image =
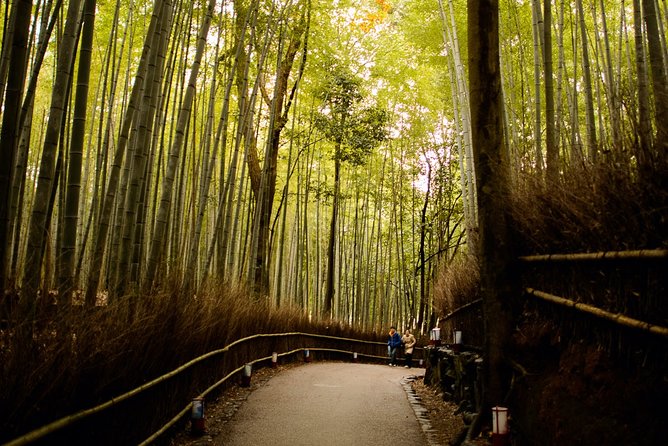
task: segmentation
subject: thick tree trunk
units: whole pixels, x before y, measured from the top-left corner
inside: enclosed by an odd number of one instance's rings
[[[469,76],[471,100],[472,132],[478,188],[479,226],[480,230],[479,259],[481,270],[481,291],[483,299],[485,334],[485,373],[484,377],[483,414],[488,414],[490,406],[503,403],[510,383],[510,371],[506,357],[513,321],[511,306],[513,296],[512,269],[513,248],[509,230],[509,217],[507,208],[509,167],[503,148],[503,131],[499,57],[498,0],[468,0],[469,46]]]
[[[270,102],[270,122],[268,139],[260,183],[260,191],[256,195],[256,210],[253,222],[253,235],[257,235],[252,252],[253,257],[251,261],[253,265],[251,284],[254,291],[257,295],[269,295],[269,272],[271,248],[269,245],[271,220],[276,187],[277,163],[281,134],[288,120],[288,115],[296,87],[301,77],[306,59],[306,49],[304,49],[302,63],[295,86],[292,90],[288,90],[289,78],[298,52],[302,47],[304,34],[308,32],[307,11],[304,9],[298,22],[294,25],[284,55],[282,41],[279,47],[279,51],[273,97]],[[259,169],[259,163],[256,157],[249,157],[249,162],[254,161],[250,171]]]

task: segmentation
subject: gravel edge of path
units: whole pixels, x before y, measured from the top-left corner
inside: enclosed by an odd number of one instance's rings
[[[414,387],[414,383],[420,378],[418,376],[415,375],[404,378],[401,383],[410,404],[425,436],[429,445],[430,446],[437,446],[441,445],[438,432],[433,428],[429,414],[429,410],[423,405],[421,397],[417,393]]]

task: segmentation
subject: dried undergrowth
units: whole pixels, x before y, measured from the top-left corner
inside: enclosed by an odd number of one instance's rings
[[[441,315],[446,315],[458,308],[478,298],[479,296],[479,288],[480,274],[478,265],[474,256],[465,254],[456,258],[448,265],[441,270],[436,282],[435,287],[434,294],[436,309]]]
[[[668,247],[668,189],[666,185],[668,170],[659,168],[650,175],[642,176],[633,168],[621,163],[610,162],[591,166],[583,166],[567,169],[558,183],[550,183],[534,174],[522,173],[516,177],[508,203],[511,216],[515,255],[652,249]],[[479,298],[479,268],[476,256],[465,252],[439,271],[434,288],[434,305],[438,314],[443,317],[456,309]]]
[[[442,318],[456,310],[479,299],[480,295],[480,275],[478,263],[475,257],[468,253],[456,258],[448,265],[440,271],[434,289],[434,300],[435,310]],[[463,343],[482,346],[483,338],[481,306],[474,306],[450,319],[444,320],[440,324],[444,339],[449,342],[451,332],[457,330],[464,332]]]
[[[563,174],[562,180],[556,184],[543,181],[532,175],[524,174],[519,177],[514,187],[510,203],[515,228],[518,254],[531,254],[557,252],[587,252],[668,247],[668,191],[665,184],[668,171],[655,171],[652,175],[642,176],[630,167],[617,163],[605,163],[596,165],[571,168]]]

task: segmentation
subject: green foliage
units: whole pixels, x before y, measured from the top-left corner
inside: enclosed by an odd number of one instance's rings
[[[353,117],[347,137],[347,150],[343,150],[341,154],[341,159],[358,165],[362,164],[366,158],[376,146],[387,138],[387,131],[386,127],[388,120],[388,116],[387,111],[379,107],[372,106],[360,110],[358,114]]]
[[[387,126],[389,119],[387,111],[381,107],[373,105],[365,106],[363,102],[364,98],[361,92],[362,81],[340,66],[333,65],[318,95],[322,102],[322,109],[315,115],[315,126],[331,141],[337,144],[337,152],[334,156],[342,161],[346,161],[356,165],[362,165],[373,149],[387,138]]]
[[[326,80],[319,93],[319,97],[325,104],[331,108],[332,114],[338,117],[343,117],[349,114],[355,104],[362,100],[362,96],[360,92],[361,84],[361,80],[353,75],[347,68],[336,65],[333,65],[329,70]]]

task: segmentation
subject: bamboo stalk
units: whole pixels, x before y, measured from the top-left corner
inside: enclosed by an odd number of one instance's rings
[[[526,263],[568,261],[589,261],[612,260],[639,260],[662,259],[668,258],[668,249],[656,249],[652,250],[643,250],[615,251],[591,253],[561,254],[551,254],[541,255],[523,256],[519,257],[519,260]]]
[[[659,335],[664,337],[668,337],[668,328],[651,324],[646,322],[631,318],[622,314],[609,312],[588,304],[580,303],[541,291],[528,288],[525,291],[529,294],[543,300],[563,306],[572,308],[578,311],[590,314],[597,317],[611,321],[619,325],[637,329]]]
[[[452,311],[445,316],[441,318],[439,318],[439,323],[444,322],[449,319],[453,317],[457,314],[461,312],[469,309],[472,307],[482,304],[482,299],[480,298],[464,305]]]

